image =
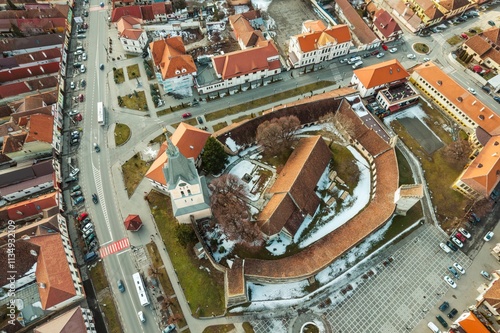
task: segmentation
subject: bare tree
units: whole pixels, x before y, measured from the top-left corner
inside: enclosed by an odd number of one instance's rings
[[[355,136],[355,126],[353,120],[348,116],[340,112],[334,113],[329,113],[319,119],[323,121],[327,124],[325,136],[330,139],[330,147],[333,142],[338,141],[344,144],[348,143],[350,138]]]
[[[457,164],[461,166],[465,165],[468,161],[469,155],[471,154],[472,150],[468,141],[466,140],[457,140],[447,145],[443,150],[443,155],[450,163]]]
[[[225,174],[220,177],[213,180],[210,185],[212,191],[211,202],[211,206],[214,216],[222,229],[229,239],[247,244],[258,244],[262,237],[256,223],[251,221],[246,202],[247,196],[246,188],[239,178],[230,174]]]
[[[290,148],[296,142],[296,131],[301,123],[296,116],[286,116],[288,117],[275,118],[270,121],[266,121],[259,125],[257,129],[256,138],[258,142],[264,149],[266,153],[271,155],[278,154]]]

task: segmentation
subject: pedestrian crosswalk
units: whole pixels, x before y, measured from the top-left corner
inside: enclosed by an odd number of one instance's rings
[[[103,258],[107,256],[118,252],[129,247],[130,243],[128,238],[124,238],[122,239],[114,242],[110,244],[100,248],[99,253],[100,251],[100,257]]]

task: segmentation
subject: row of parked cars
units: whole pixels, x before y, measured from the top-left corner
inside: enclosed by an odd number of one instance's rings
[[[87,212],[83,212],[77,216],[77,220],[79,223],[81,232],[87,248],[87,252],[84,257],[85,263],[89,263],[93,261],[98,258],[97,250],[98,248],[98,244],[97,239],[95,233],[94,226]]]
[[[471,238],[471,234],[465,229],[463,228],[459,228],[459,230],[452,235],[449,240],[444,243],[443,242],[439,244],[442,250],[446,252],[447,253],[456,252],[459,248],[463,248],[464,244],[466,240]]]

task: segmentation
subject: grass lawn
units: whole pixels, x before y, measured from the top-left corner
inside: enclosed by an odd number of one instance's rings
[[[187,119],[183,119],[182,122],[194,126],[198,125],[196,118],[191,118]],[[177,128],[179,126],[180,122],[171,125],[172,127]]]
[[[452,164],[442,157],[442,148],[430,155],[425,152],[417,141],[412,137],[408,133],[398,121],[394,121],[390,124],[400,138],[420,160],[422,167],[425,171],[425,177],[430,189],[433,203],[437,208],[437,216],[444,230],[449,226],[452,220],[463,217],[465,208],[468,203],[468,199],[450,187],[463,170],[463,165]],[[444,137],[440,139],[447,141]]]
[[[108,282],[105,275],[104,268],[102,261],[98,262],[96,266],[91,269],[89,274],[93,284],[96,294],[108,287]]]
[[[332,164],[333,162],[332,169],[333,170],[337,171],[337,176],[345,182],[348,187],[347,191],[352,194],[354,189],[358,182],[359,178],[359,170],[356,166],[354,157],[350,151],[345,147],[341,145],[333,143],[330,147],[333,155]]]
[[[127,72],[129,80],[131,80],[140,77],[140,72],[138,64],[134,64],[136,65],[127,66]]]
[[[168,296],[175,294],[169,278],[168,277],[166,270],[163,266],[164,264],[158,251],[156,244],[151,242],[146,245],[149,254],[152,260],[153,267],[159,271],[159,279],[162,286],[165,294]]]
[[[462,43],[462,38],[459,37],[461,36],[456,36],[458,35],[452,37],[447,40],[448,44],[449,44],[453,46],[460,43],[461,41]]]
[[[130,159],[122,165],[122,170],[124,182],[126,187],[129,198],[133,194],[138,185],[142,180],[150,165],[141,159],[139,154],[137,153]]]
[[[119,68],[119,69],[114,70],[114,80],[116,84],[120,84],[124,82],[125,81],[123,68]]]
[[[245,333],[254,333],[254,330],[252,326],[249,322],[245,322],[242,324],[243,330],[244,328]]]
[[[129,139],[131,135],[131,131],[129,127],[125,124],[117,123],[115,127],[114,135],[115,139],[115,142],[116,146],[120,146],[127,142]]]
[[[315,83],[282,92],[279,92],[269,96],[237,105],[217,111],[205,115],[206,121],[212,121],[223,117],[227,115],[231,115],[235,114],[265,105],[274,103],[290,97],[301,95],[319,89],[329,86],[335,83],[332,81],[320,81]]]
[[[241,121],[252,118],[252,116],[250,115],[244,115],[242,116],[232,120],[233,123],[241,122]]]
[[[104,319],[107,323],[108,333],[119,333],[123,332],[116,307],[114,301],[112,297],[109,292],[99,300],[100,308],[104,315]],[[106,304],[106,306],[103,305]]]
[[[415,182],[413,178],[412,172],[409,164],[399,149],[396,149],[396,153],[398,165],[399,175],[399,185],[408,184],[414,184]]]
[[[125,96],[119,96],[118,101],[119,101],[119,105],[126,108],[134,110],[143,111],[147,111],[148,107],[146,98],[145,93],[144,91],[138,91]],[[121,98],[122,102],[120,104],[120,100]]]
[[[218,123],[214,125],[213,126],[213,131],[215,132],[221,129],[226,127],[227,126],[228,126],[227,122],[223,121],[225,122]]]
[[[157,116],[159,117],[170,113],[184,109],[189,106],[187,105],[179,105],[175,106],[169,106],[169,107],[164,109],[157,112]]]
[[[413,47],[416,52],[425,54],[429,53],[430,50],[428,45],[423,43],[415,43],[413,46]]]
[[[176,268],[178,278],[188,300],[194,317],[200,317],[211,316],[212,314],[219,315],[224,313],[224,288],[223,283],[224,279],[223,274],[214,269],[207,261],[200,261],[194,255],[191,245],[186,248],[180,245],[176,237],[176,228],[177,222],[173,216],[169,197],[156,191],[151,191],[148,196],[148,201],[159,231],[168,251],[174,267]],[[210,269],[210,273],[199,268],[202,265]]]
[[[164,133],[161,134],[152,140],[150,140],[150,143],[159,143],[160,145],[164,142],[166,141],[166,137]]]
[[[235,326],[232,324],[228,324],[224,325],[218,325],[210,326],[206,327],[203,331],[203,333],[227,333],[235,329]]]

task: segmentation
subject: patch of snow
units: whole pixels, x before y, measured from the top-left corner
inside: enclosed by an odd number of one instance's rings
[[[268,8],[272,1],[273,0],[251,0],[252,4],[255,9],[259,9],[263,11],[267,11]]]
[[[266,246],[266,248],[271,254],[276,255],[280,255],[285,253],[286,251],[287,246],[291,244],[292,243],[291,239],[282,232],[280,232],[280,234],[276,237],[271,240]]]
[[[232,8],[235,10],[235,14],[239,14],[244,13],[249,11],[251,9],[246,5],[237,5]]]
[[[225,142],[227,147],[231,150],[231,151],[236,152],[240,149],[240,146],[236,144],[236,143],[231,137],[227,137]]]
[[[264,284],[248,282],[247,286],[250,291],[251,297],[251,301],[276,300],[283,300],[301,297],[304,295],[304,290],[308,285],[307,279],[302,281],[297,282],[282,284]]]
[[[368,111],[363,104],[359,95],[355,95],[357,96],[346,97],[347,100],[352,103],[352,102],[357,99],[360,101],[352,104],[351,103],[351,107],[359,117],[362,117],[368,115]]]
[[[318,124],[306,127],[301,128],[296,131],[297,134],[301,134],[301,133],[317,131],[324,130],[326,126],[325,127],[325,123],[321,123],[323,124]]]
[[[296,243],[299,241],[301,235],[304,231],[309,225],[313,219],[313,217],[309,215],[307,215],[304,220],[301,224],[294,237],[293,242]]]
[[[371,177],[368,163],[360,153],[352,146],[347,147],[356,159],[356,164],[360,171],[359,181],[356,187],[353,191],[353,195],[346,198],[348,207],[337,213],[334,209],[328,214],[322,217],[319,223],[326,222],[317,229],[318,230],[313,231],[309,237],[299,243],[299,247],[303,248],[322,238],[348,221],[357,214],[369,203],[371,191]]]
[[[212,254],[214,259],[218,262],[219,262],[225,257],[229,254],[230,254],[233,249],[235,245],[235,241],[231,240],[229,240],[223,233],[223,235],[219,237],[220,244],[218,246],[218,250],[213,252]],[[221,252],[220,251],[221,247],[223,247],[225,251]]]
[[[38,301],[31,304],[34,308],[35,307],[42,308],[42,305],[40,301]]]
[[[384,118],[383,120],[385,124],[389,127],[390,122],[391,122],[396,119],[403,118],[416,118],[421,119],[425,126],[426,125],[424,119],[429,117],[428,116],[422,108],[418,104],[404,110],[400,112],[395,113]]]

